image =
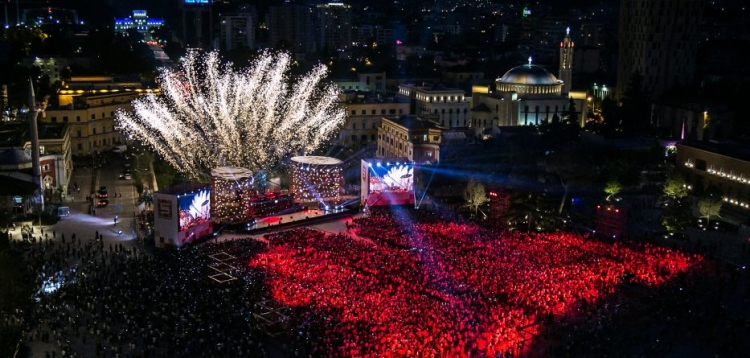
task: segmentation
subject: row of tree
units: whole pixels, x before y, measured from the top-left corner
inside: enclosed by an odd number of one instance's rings
[[[672,173],[667,179],[663,187],[663,194],[666,199],[662,219],[662,225],[669,231],[677,231],[690,227],[694,220],[692,204],[689,197],[691,187],[680,174]],[[697,199],[696,205],[701,218],[705,218],[708,226],[712,218],[716,217],[721,218],[721,211],[724,201],[719,189],[714,186],[709,186]],[[486,188],[478,180],[470,179],[463,192],[463,197],[466,207],[470,208],[475,217],[481,207],[490,201]],[[623,190],[623,186],[619,180],[612,179],[607,182],[604,189],[606,196],[605,200],[612,201]],[[523,203],[512,201],[513,205],[517,206]],[[530,212],[535,210],[521,210]],[[529,199],[528,195],[525,199]]]

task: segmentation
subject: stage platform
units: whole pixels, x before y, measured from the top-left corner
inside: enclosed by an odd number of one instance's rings
[[[359,212],[355,209],[347,209],[342,209],[327,211],[314,209],[306,210],[299,212],[256,219],[254,223],[219,226],[215,226],[216,230],[216,235],[227,234],[242,234],[252,235],[261,234],[280,229],[286,229],[301,226],[311,225],[330,220],[340,219],[340,218],[354,215]]]

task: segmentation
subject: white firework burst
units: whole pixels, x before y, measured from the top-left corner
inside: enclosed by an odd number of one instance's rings
[[[195,195],[189,208],[190,216],[194,218],[199,218],[206,219],[210,218],[210,194],[208,191],[204,190]]]
[[[161,95],[151,94],[133,101],[133,113],[118,110],[117,121],[127,134],[144,142],[178,170],[198,178],[209,169],[224,166],[237,166],[256,172],[271,168],[291,154],[310,153],[321,145],[343,125],[346,113],[338,104],[339,89],[332,83],[322,83],[328,72],[324,65],[320,65],[291,83],[289,73],[292,60],[288,53],[263,52],[247,69],[234,69],[231,63],[223,64],[216,52],[202,54],[196,51],[187,54],[179,70],[163,69],[159,77],[161,88]]]
[[[413,181],[413,167],[406,165],[402,165],[398,166],[395,166],[389,169],[389,170],[383,177],[383,181],[387,187],[397,187],[401,189],[407,190],[411,190]]]

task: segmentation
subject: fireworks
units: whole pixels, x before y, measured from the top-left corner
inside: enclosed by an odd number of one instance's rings
[[[326,66],[320,65],[291,83],[288,73],[292,60],[288,53],[263,52],[247,69],[234,69],[231,64],[223,64],[215,51],[205,54],[191,52],[184,59],[179,71],[163,69],[160,75],[161,95],[151,94],[133,101],[133,113],[118,111],[117,122],[129,136],[142,140],[178,170],[194,177],[200,177],[210,169],[223,166],[243,167],[255,172],[270,169],[291,154],[310,153],[326,141],[345,121],[345,110],[338,105],[338,88],[334,85],[321,83],[327,73]]]

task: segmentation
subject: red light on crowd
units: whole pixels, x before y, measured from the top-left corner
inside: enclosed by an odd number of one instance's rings
[[[318,347],[326,356],[390,356],[412,356],[414,352],[436,350],[436,356],[467,357],[456,353],[471,349],[479,356],[503,356],[505,352],[530,353],[514,350],[541,333],[539,328],[531,328],[543,317],[564,317],[571,309],[588,313],[587,309],[568,306],[568,302],[583,302],[596,306],[617,291],[623,272],[634,272],[633,281],[655,288],[701,262],[703,257],[689,255],[656,246],[646,246],[649,250],[634,250],[626,246],[618,246],[570,233],[543,234],[543,239],[530,246],[531,235],[517,232],[493,234],[473,225],[446,223],[420,223],[430,234],[430,247],[440,250],[448,265],[431,273],[437,281],[462,281],[474,288],[459,296],[444,295],[422,280],[419,255],[407,255],[394,246],[413,242],[408,233],[401,233],[395,217],[384,215],[369,219],[354,219],[353,232],[362,239],[352,241],[344,234],[330,234],[299,229],[269,234],[271,245],[250,260],[249,267],[269,273],[267,283],[270,295],[282,305],[300,307],[311,313],[340,320],[342,325],[322,325],[322,337],[346,336],[351,343],[340,346],[321,343]],[[497,235],[505,244],[482,246],[483,254],[467,254],[477,240],[460,240],[468,235],[477,238]],[[540,276],[547,277],[542,284],[548,290],[540,290],[536,284],[508,286],[507,277],[513,277],[522,282],[532,282]],[[372,268],[395,257],[401,258],[400,266],[386,272]],[[484,252],[493,257],[513,257],[522,265],[505,265],[502,260],[484,260]],[[502,289],[515,298],[499,301],[485,299]],[[567,258],[593,255],[597,260],[584,260],[570,266]],[[358,322],[373,322],[384,329],[373,331]],[[412,325],[407,322],[420,322],[417,335],[408,334]],[[309,267],[338,267],[333,270],[310,270]],[[329,248],[340,248],[339,256],[330,255]],[[363,296],[363,292],[374,292],[381,290],[384,294]],[[474,317],[479,329],[468,329],[475,323],[465,317]],[[384,282],[402,282],[397,289]],[[541,257],[546,261],[546,265],[534,265]],[[421,243],[413,248],[423,251]],[[368,275],[356,275],[361,270]],[[426,297],[425,291],[436,297]],[[443,317],[458,317],[456,321]],[[367,299],[367,305],[358,304]]]

